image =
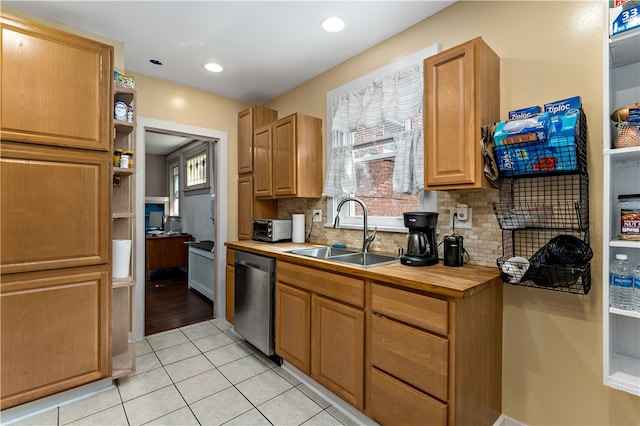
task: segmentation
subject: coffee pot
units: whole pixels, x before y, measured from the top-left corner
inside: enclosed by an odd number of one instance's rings
[[[402,264],[416,266],[424,266],[438,264],[438,256],[436,240],[436,226],[438,213],[434,212],[403,212],[404,220],[404,225],[409,229],[409,233],[407,237],[407,247],[400,259]]]

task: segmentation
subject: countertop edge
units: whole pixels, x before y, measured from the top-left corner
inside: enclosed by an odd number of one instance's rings
[[[367,268],[352,266],[335,262],[287,253],[286,251],[309,247],[318,247],[323,245],[308,243],[271,243],[245,240],[243,241],[228,241],[223,244],[229,249],[254,253],[260,255],[273,257],[277,260],[337,273],[386,283],[417,290],[455,298],[466,298],[483,290],[488,287],[502,283],[498,269],[480,265],[468,264],[462,267],[446,267],[441,263],[431,266],[409,266],[398,263]]]

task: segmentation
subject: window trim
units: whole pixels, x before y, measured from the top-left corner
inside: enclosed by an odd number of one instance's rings
[[[424,59],[441,51],[441,45],[436,43],[394,62],[355,79],[327,92],[326,97],[326,135],[328,135],[326,146],[326,158],[330,159],[333,146],[332,120],[333,122],[332,100],[351,90],[364,86],[374,80],[382,78],[415,64],[422,63]],[[368,216],[368,222],[369,228],[377,227],[378,231],[399,232],[407,232],[403,218],[399,217]],[[363,229],[363,217],[359,216],[347,217],[345,213],[348,209],[344,206],[340,213],[340,227],[347,229]],[[433,206],[432,210],[437,210],[437,191],[420,191],[420,211],[426,211],[427,206]],[[336,209],[340,199],[327,196],[327,210],[325,227],[334,225]]]

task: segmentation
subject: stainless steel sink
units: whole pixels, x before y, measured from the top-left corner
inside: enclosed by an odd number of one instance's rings
[[[380,266],[399,262],[399,258],[394,256],[381,254],[357,252],[359,253],[356,253],[341,255],[328,259],[333,261],[350,264],[358,266],[367,267]]]
[[[357,253],[356,251],[352,250],[345,249],[332,247],[313,247],[315,248],[300,249],[288,251],[288,253],[322,259],[327,259],[331,257],[348,254]]]

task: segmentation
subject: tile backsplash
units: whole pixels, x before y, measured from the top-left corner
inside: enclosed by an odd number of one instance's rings
[[[470,263],[488,266],[496,266],[496,259],[502,256],[501,232],[492,209],[492,203],[499,201],[499,195],[497,190],[461,190],[457,191],[438,191],[438,210],[439,214],[437,230],[437,238],[440,243],[444,236],[452,233],[450,222],[451,214],[459,203],[467,204],[472,209],[472,229],[456,229],[456,233],[464,237],[464,247],[470,256]],[[278,217],[283,219],[290,218],[292,214],[305,213],[306,235],[310,233],[312,209],[320,209],[323,213],[323,222],[313,224],[309,241],[321,244],[344,243],[350,248],[360,248],[362,244],[362,230],[335,229],[324,226],[327,218],[326,198],[321,199],[284,199],[278,201]],[[375,252],[397,253],[398,249],[406,247],[406,232],[383,232],[379,231],[370,249]],[[439,252],[441,258],[443,249],[441,244]]]

